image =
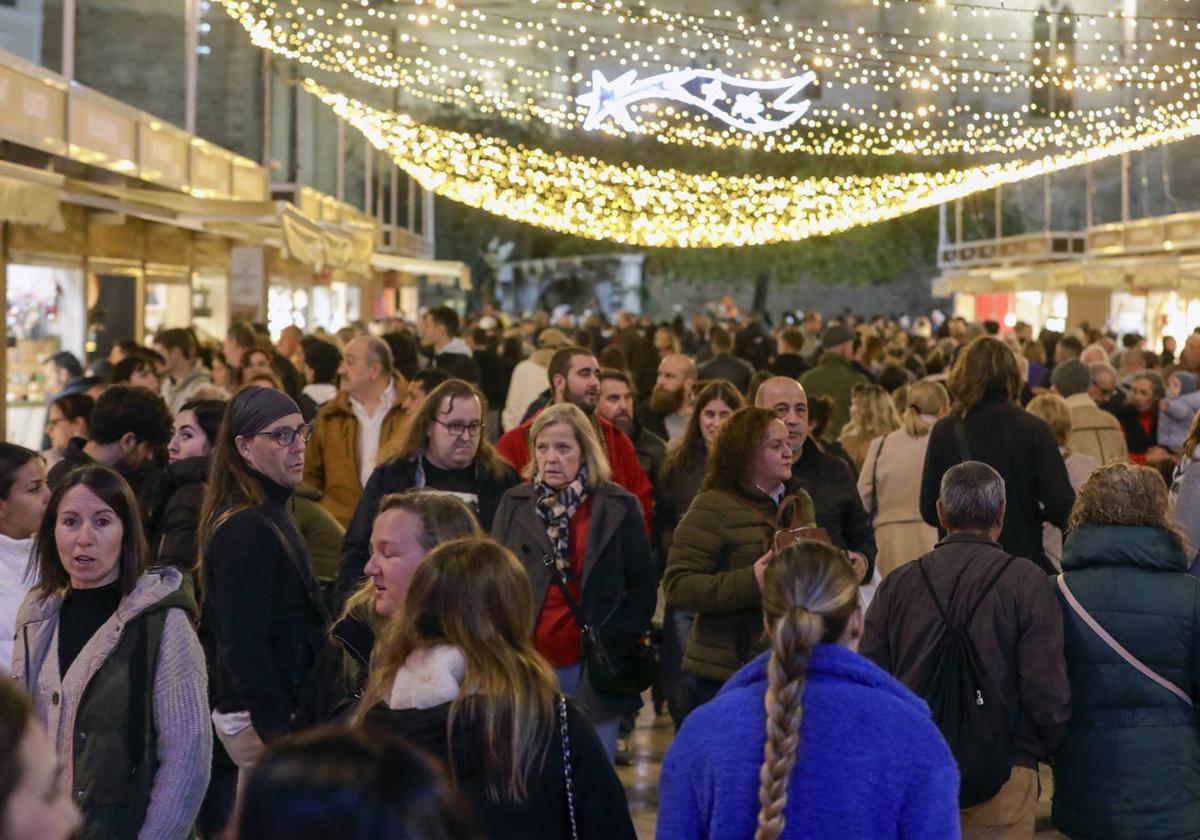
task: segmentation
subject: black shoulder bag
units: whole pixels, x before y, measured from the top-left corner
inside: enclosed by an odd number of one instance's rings
[[[573,597],[562,574],[551,555],[544,555],[543,562],[580,628],[583,645],[584,669],[594,689],[601,694],[620,696],[637,696],[652,684],[657,674],[658,667],[657,658],[645,633],[597,627],[588,622],[578,601]]]

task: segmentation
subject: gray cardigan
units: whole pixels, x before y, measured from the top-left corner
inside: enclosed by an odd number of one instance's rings
[[[185,610],[168,610],[153,677],[153,719],[156,733],[158,766],[140,838],[188,838],[207,788],[211,766],[212,734],[207,695],[207,674],[203,652]],[[183,579],[179,570],[169,567],[145,572],[108,620],[85,645],[61,680],[58,658],[58,620],[63,597],[59,593],[40,598],[36,590],[27,597],[18,615],[12,678],[30,687],[37,712],[55,745],[66,790],[75,791],[73,763],[76,719],[89,682],[119,643],[124,625],[180,587]]]

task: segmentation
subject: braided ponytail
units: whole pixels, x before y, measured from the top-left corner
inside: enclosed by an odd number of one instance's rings
[[[773,647],[768,666],[769,684],[765,699],[766,715],[766,739],[760,777],[757,840],[775,840],[784,830],[790,775],[798,757],[803,712],[802,699],[808,667],[818,642],[835,642],[843,633],[851,615],[858,607],[858,586],[845,553],[828,545],[804,541],[779,552],[767,568],[763,591],[764,613]]]

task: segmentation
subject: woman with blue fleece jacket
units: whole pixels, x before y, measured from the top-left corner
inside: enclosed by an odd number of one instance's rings
[[[758,570],[766,628],[773,649],[741,667],[712,701],[691,712],[666,755],[661,776],[657,836],[662,840],[677,838],[886,838],[959,838],[958,773],[956,763],[923,702],[900,683],[854,652],[863,627],[857,583],[843,552],[824,544],[806,542],[784,549]]]
[[[1167,378],[1167,396],[1160,401],[1157,434],[1157,444],[1175,453],[1180,452],[1187,437],[1193,419],[1200,410],[1200,393],[1197,389],[1197,377],[1188,371],[1176,371]]]

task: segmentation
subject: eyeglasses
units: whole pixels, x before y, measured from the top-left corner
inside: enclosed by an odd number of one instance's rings
[[[435,419],[434,422],[444,427],[452,436],[461,438],[465,436],[471,438],[477,438],[486,428],[486,424],[479,422],[464,423],[458,422],[448,423]]]
[[[270,436],[278,446],[282,448],[290,447],[298,436],[306,444],[310,439],[313,432],[313,423],[305,423],[295,428],[282,427],[267,431],[254,433],[250,436]]]

